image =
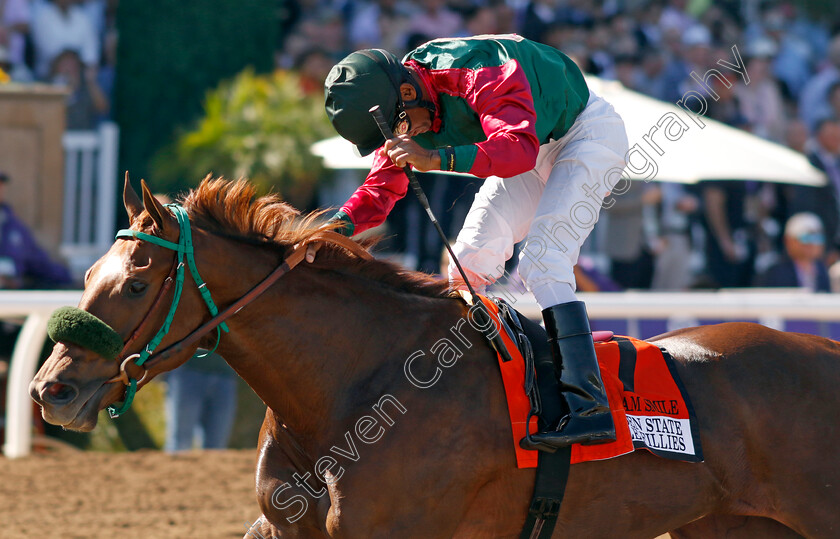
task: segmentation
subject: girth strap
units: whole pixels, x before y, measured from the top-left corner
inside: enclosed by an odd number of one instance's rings
[[[567,446],[552,453],[539,451],[537,472],[534,492],[526,521],[519,539],[549,539],[554,531],[562,502],[568,477],[571,455],[571,447]]]
[[[532,325],[527,327],[515,321],[514,325],[522,329],[527,341],[531,341],[533,346],[529,354],[523,356],[526,362],[526,389],[531,405],[526,424],[530,425],[531,417],[537,415],[540,430],[549,429],[568,413],[568,406],[561,394],[551,349],[541,329]],[[521,539],[549,539],[554,530],[564,496],[571,459],[571,447],[559,448],[553,452],[539,451],[534,490],[526,521],[520,536]]]

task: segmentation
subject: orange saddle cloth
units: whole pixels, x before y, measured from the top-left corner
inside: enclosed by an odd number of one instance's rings
[[[614,336],[608,332],[599,336],[605,340],[594,343],[616,430],[617,441],[598,445],[572,445],[571,464],[617,457],[639,449],[645,449],[661,457],[690,462],[699,462],[703,460],[698,427],[693,409],[676,371],[673,359],[656,345],[630,337]],[[505,362],[498,358],[507,400],[518,468],[537,467],[538,451],[521,449],[519,442],[524,436],[530,404],[524,389],[525,379],[525,363],[519,350],[505,331],[500,331],[513,360]],[[481,298],[493,314],[498,317],[498,308],[494,302]],[[531,417],[530,433],[537,433],[537,417]]]

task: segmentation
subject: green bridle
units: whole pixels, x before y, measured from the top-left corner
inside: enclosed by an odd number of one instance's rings
[[[165,280],[146,315],[126,341],[109,325],[94,315],[77,307],[63,307],[55,311],[48,322],[48,334],[54,342],[68,342],[89,350],[105,358],[119,360],[119,373],[104,383],[122,382],[126,387],[126,395],[121,405],[108,406],[109,415],[114,419],[128,410],[139,387],[146,382],[155,366],[188,349],[213,330],[217,330],[216,350],[222,331],[229,332],[225,321],[260,296],[284,275],[304,260],[309,244],[324,242],[345,250],[362,259],[371,260],[372,256],[355,241],[329,229],[316,232],[290,249],[280,264],[247,292],[220,312],[212,300],[206,284],[200,276],[195,263],[189,218],[186,210],[176,204],[166,204],[179,223],[180,233],[178,244],[138,231],[123,229],[117,233],[116,239],[136,239],[150,242],[176,252],[169,275]],[[178,306],[184,282],[184,256],[194,280],[211,314],[211,318],[182,339],[160,352],[154,352],[168,332]],[[133,348],[134,340],[143,333],[145,324],[150,320],[171,286],[173,277],[176,285],[170,310],[161,328],[141,352],[123,357],[129,348]],[[132,376],[126,367],[133,364],[138,367],[142,375]]]
[[[175,251],[177,259],[174,294],[171,306],[162,326],[141,352],[130,357],[136,365],[142,366],[151,355],[168,333],[179,303],[183,287],[185,271],[184,266],[184,257],[201,296],[206,304],[211,315],[215,317],[218,313],[218,309],[211,297],[211,293],[199,273],[195,262],[189,217],[186,210],[178,204],[172,203],[165,206],[171,210],[179,223],[180,231],[178,243],[171,242],[146,233],[129,229],[119,230],[116,235],[116,239],[134,238],[152,243],[170,250]],[[124,402],[118,407],[112,405],[107,408],[111,418],[115,418],[126,412],[130,407],[137,390],[137,379],[129,377]],[[213,352],[218,347],[222,331],[229,332],[229,327],[223,322],[216,327],[217,339]]]

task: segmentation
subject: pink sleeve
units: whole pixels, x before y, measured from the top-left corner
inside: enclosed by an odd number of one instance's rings
[[[469,103],[478,113],[487,140],[476,144],[477,154],[469,172],[479,177],[495,176],[510,177],[529,171],[535,167],[540,144],[536,131],[536,115],[530,85],[524,72],[514,59],[500,66],[482,68],[474,72],[473,90],[464,96]]]
[[[408,184],[408,178],[402,169],[393,164],[388,157],[382,157],[375,153],[373,166],[365,181],[340,209],[349,216],[354,225],[354,233],[358,233],[383,223],[397,201],[406,195]]]

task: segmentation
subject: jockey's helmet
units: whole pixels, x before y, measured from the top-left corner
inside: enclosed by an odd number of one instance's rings
[[[327,114],[335,129],[341,136],[354,144],[362,156],[369,154],[384,144],[385,140],[369,110],[378,104],[389,126],[393,126],[399,114],[404,114],[404,106],[416,106],[415,99],[411,102],[402,102],[398,91],[402,83],[408,83],[414,86],[417,96],[421,95],[419,86],[396,56],[382,49],[366,49],[351,53],[332,68],[325,81],[325,106]]]

